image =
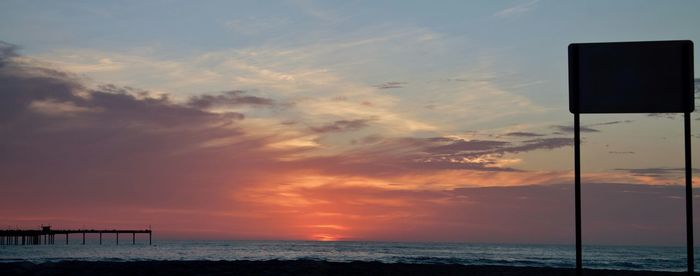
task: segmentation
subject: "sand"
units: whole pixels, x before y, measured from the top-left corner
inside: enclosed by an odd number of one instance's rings
[[[138,261],[116,262],[65,261],[36,264],[29,262],[0,263],[0,275],[127,275],[131,276],[140,275],[428,275],[432,276],[441,275],[574,275],[574,269],[558,268],[524,267],[490,266],[473,266],[438,264],[389,264],[377,262],[356,262],[344,263],[308,260],[284,261],[270,260],[272,261]],[[583,275],[686,275],[685,273],[672,272],[627,271],[615,270],[591,270],[585,269]]]

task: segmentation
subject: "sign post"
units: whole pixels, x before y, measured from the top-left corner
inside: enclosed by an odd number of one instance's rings
[[[574,117],[575,222],[576,226],[576,274],[582,276],[581,201],[580,136],[580,114],[595,113],[684,113],[685,169],[686,218],[687,248],[687,271],[692,276],[694,269],[693,228],[692,203],[692,172],[690,130],[690,115],[694,110],[693,41],[677,41],[614,42],[602,43],[578,43],[570,44],[568,49],[569,67],[569,108]]]

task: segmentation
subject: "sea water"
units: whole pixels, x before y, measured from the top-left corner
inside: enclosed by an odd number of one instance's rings
[[[557,267],[575,267],[575,248],[570,245],[509,245],[487,244],[447,243],[364,242],[343,241],[333,242],[309,241],[154,241],[153,245],[144,244],[141,240],[133,246],[130,240],[118,245],[106,241],[101,245],[91,241],[84,245],[77,241],[67,245],[57,238],[55,245],[26,245],[0,246],[0,262],[21,261],[29,261],[37,263],[68,260],[104,261],[180,260],[321,260],[339,262],[362,261],[376,261],[390,263],[405,263],[524,266]],[[584,246],[583,251],[584,267],[600,269],[683,271],[686,267],[686,252],[684,247],[610,246]]]

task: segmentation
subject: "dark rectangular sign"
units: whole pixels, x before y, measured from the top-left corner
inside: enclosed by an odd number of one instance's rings
[[[572,113],[672,113],[693,112],[694,106],[693,41],[678,41],[620,42],[608,43],[580,43],[570,44],[568,49],[569,61],[569,108]]]

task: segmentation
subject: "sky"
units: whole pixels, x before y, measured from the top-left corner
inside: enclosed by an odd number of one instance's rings
[[[678,40],[700,41],[699,1],[294,1],[9,1],[0,1],[0,188],[0,227],[33,228],[45,223],[60,228],[153,228],[158,237],[184,239],[364,240],[574,244],[572,115],[568,110],[567,45],[579,42]],[[582,115],[583,241],[589,244],[681,244],[685,243],[682,116],[674,114]],[[699,152],[693,149],[693,164],[700,164]],[[700,136],[696,126],[692,143]]]

